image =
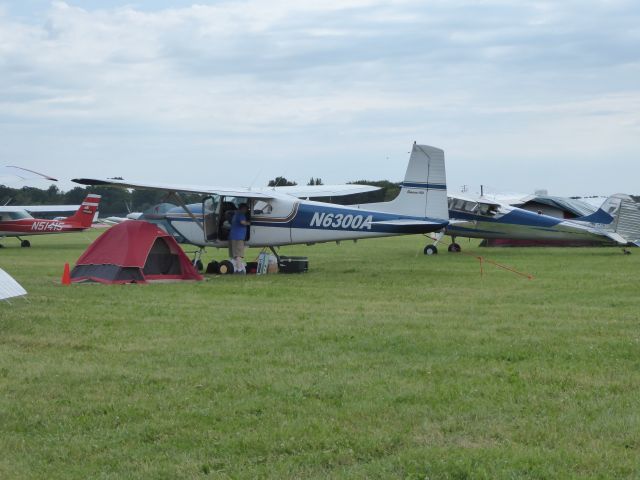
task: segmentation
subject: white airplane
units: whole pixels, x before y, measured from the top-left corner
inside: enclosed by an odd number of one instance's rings
[[[399,196],[394,201],[348,206],[307,200],[312,197],[331,197],[375,190],[376,187],[361,185],[272,187],[256,189],[158,184],[118,179],[79,178],[72,181],[84,185],[97,185],[163,191],[182,207],[182,212],[166,216],[174,229],[190,243],[203,248],[208,246],[222,248],[228,246],[228,220],[240,203],[248,203],[251,214],[251,225],[247,235],[247,246],[272,248],[277,246],[351,240],[398,235],[427,233],[442,230],[448,223],[447,195],[444,152],[437,148],[414,143]],[[204,196],[199,210],[185,204],[179,193],[196,193]]]
[[[461,247],[455,240],[459,238],[540,240],[549,241],[582,241],[596,244],[625,246],[629,242],[615,230],[603,224],[613,222],[613,216],[601,210],[589,216],[567,220],[529,211],[482,197],[456,195],[449,198],[448,203],[450,222],[443,232],[439,233],[434,244],[425,246],[424,253],[428,255],[438,254],[437,245],[445,234],[452,237],[452,242],[448,247],[448,252],[461,252]]]

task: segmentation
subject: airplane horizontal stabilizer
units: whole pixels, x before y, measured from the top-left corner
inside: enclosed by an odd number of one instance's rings
[[[626,239],[619,234],[614,232],[602,232],[603,234],[615,242],[621,245],[625,245],[629,243]]]

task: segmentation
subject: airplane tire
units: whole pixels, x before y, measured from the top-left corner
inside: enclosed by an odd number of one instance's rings
[[[223,260],[225,261],[220,262],[218,267],[218,271],[217,273],[221,275],[233,274],[234,272],[234,268],[233,263],[227,260]]]
[[[424,249],[424,254],[427,255],[436,255],[438,252],[438,250],[436,246],[434,245],[427,245]]]
[[[217,261],[213,260],[207,265],[206,272],[208,274],[214,274],[218,272],[219,264]]]
[[[454,253],[458,253],[462,250],[460,245],[456,243],[453,243],[448,246],[448,252]]]
[[[21,247],[26,248],[32,247],[31,246],[30,241],[26,240],[22,240],[21,243]]]
[[[204,266],[202,261],[201,260],[197,260],[194,265],[197,271],[200,272],[203,270]]]

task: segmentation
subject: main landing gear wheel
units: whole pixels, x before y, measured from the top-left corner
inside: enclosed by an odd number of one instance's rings
[[[194,265],[198,272],[200,272],[203,270],[204,266],[203,262],[201,260],[197,260],[194,264]]]
[[[223,260],[225,261],[220,262],[218,267],[218,271],[217,273],[221,275],[233,274],[234,272],[234,267],[232,262],[227,260]]]
[[[219,269],[219,264],[217,261],[213,260],[207,265],[206,272],[208,274],[214,274],[218,273]]]
[[[30,241],[26,240],[22,240],[21,243],[21,247],[26,248],[32,247],[31,246]]]
[[[438,252],[438,250],[436,246],[434,245],[429,245],[424,248],[424,254],[427,255],[436,255]]]
[[[454,242],[448,246],[448,252],[454,253],[458,253],[462,250],[460,245]]]

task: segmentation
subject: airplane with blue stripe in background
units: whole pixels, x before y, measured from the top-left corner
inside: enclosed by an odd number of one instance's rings
[[[629,239],[619,233],[618,229],[611,227],[616,217],[612,210],[606,211],[600,209],[591,215],[568,220],[550,216],[515,207],[508,204],[488,199],[482,196],[478,197],[455,195],[448,198],[449,217],[450,222],[443,231],[438,233],[433,244],[425,246],[424,253],[428,255],[438,254],[437,245],[445,235],[451,236],[453,242],[448,245],[448,252],[459,252],[463,249],[456,240],[460,238],[526,240],[561,242],[572,241],[608,246],[625,246],[630,243]]]
[[[274,247],[289,245],[354,240],[412,234],[423,234],[442,230],[448,223],[445,159],[443,150],[433,147],[414,143],[405,176],[399,195],[393,201],[349,206],[313,201],[308,198],[332,197],[376,190],[377,187],[359,185],[247,188],[210,187],[162,184],[114,179],[79,178],[72,181],[83,185],[104,186],[162,191],[180,206],[166,212],[166,219],[173,229],[189,243],[201,248],[208,247],[224,248],[228,246],[231,217],[241,203],[246,203],[249,207],[251,225],[247,232],[246,245],[250,247],[270,247],[275,254]],[[202,203],[187,205],[183,200],[182,193],[203,195]]]

